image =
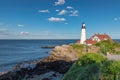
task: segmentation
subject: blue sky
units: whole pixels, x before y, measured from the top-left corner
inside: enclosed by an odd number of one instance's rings
[[[109,34],[112,38],[116,39],[120,39],[120,0],[0,0],[0,39],[79,39],[80,37],[81,30],[81,26],[82,22],[85,22],[86,23],[87,33],[87,38],[88,38],[94,34],[97,33],[105,33]]]

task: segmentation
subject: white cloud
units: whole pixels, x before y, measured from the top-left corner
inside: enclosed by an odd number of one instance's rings
[[[0,28],[0,39],[33,39],[34,37],[35,36],[31,33],[22,31],[23,32],[18,32],[14,31],[4,28]],[[39,37],[38,35],[37,37]]]
[[[0,31],[6,31],[8,29],[2,28],[0,28]]]
[[[59,18],[51,17],[47,19],[52,22],[62,22],[67,20],[64,18]]]
[[[114,21],[117,21],[118,19],[119,18],[114,18]]]
[[[62,10],[57,14],[59,15],[63,15],[67,13],[67,10]]]
[[[52,34],[50,31],[44,31],[42,32],[44,36],[48,36]]]
[[[73,7],[69,6],[67,6],[67,9],[73,9]]]
[[[45,13],[49,13],[50,11],[46,9],[47,10],[40,10],[37,12]]]
[[[0,39],[54,39],[55,37],[55,40],[58,36],[55,35],[57,34],[54,34],[47,30],[46,31],[42,31],[39,33],[31,33],[23,31],[21,32],[12,31],[8,29],[4,28],[0,28]]]
[[[55,6],[60,5],[61,5],[65,4],[65,0],[58,0],[58,2],[55,2]]]
[[[61,10],[57,9],[56,12],[57,12]]]
[[[73,10],[69,11],[72,13],[73,13]]]
[[[16,25],[19,27],[24,27],[24,25],[20,24]]]
[[[67,24],[69,23],[64,23]]]
[[[114,17],[114,21],[120,21],[120,17],[116,17],[115,19]]]
[[[4,28],[1,28],[0,31],[0,35],[14,35],[15,33],[14,32]]]
[[[78,12],[79,14],[78,10],[73,11],[70,15],[71,16],[78,16]]]
[[[21,32],[20,31],[20,35],[30,35],[30,33],[28,32],[23,32],[25,31]]]

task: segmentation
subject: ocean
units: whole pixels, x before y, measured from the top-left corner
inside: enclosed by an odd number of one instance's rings
[[[39,60],[42,58],[47,57],[50,55],[50,51],[53,49],[44,49],[40,47],[49,46],[57,46],[57,45],[59,46],[65,44],[75,43],[78,40],[73,39],[75,40],[70,39],[70,40],[63,39],[65,40],[0,40],[0,72],[3,72],[13,70],[13,66],[14,66],[19,63],[24,63],[28,61]]]

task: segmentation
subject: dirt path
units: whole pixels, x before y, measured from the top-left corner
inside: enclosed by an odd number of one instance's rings
[[[106,57],[111,60],[120,60],[120,55],[107,55]]]

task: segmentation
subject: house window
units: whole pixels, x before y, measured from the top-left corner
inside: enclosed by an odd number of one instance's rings
[[[107,38],[104,38],[104,40],[107,40]]]

